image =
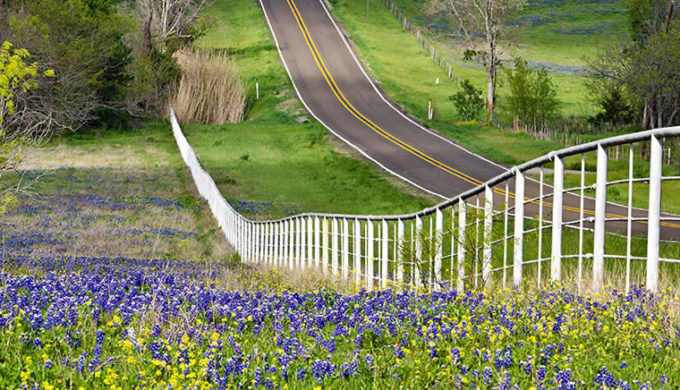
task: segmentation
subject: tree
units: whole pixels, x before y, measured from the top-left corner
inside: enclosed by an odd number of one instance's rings
[[[0,48],[0,177],[15,168],[16,164],[20,161],[22,148],[27,141],[27,137],[17,136],[7,132],[4,125],[5,119],[15,113],[15,105],[14,101],[17,95],[38,88],[38,66],[36,62],[28,64],[24,61],[30,57],[29,53],[24,49],[14,49],[11,43],[4,41]],[[16,198],[13,194],[14,187],[0,189],[0,214],[5,213],[9,205],[15,202]],[[47,77],[54,77],[54,71],[46,70],[43,75]]]
[[[461,90],[449,97],[457,111],[464,119],[466,121],[468,121],[476,118],[484,107],[484,100],[481,95],[482,91],[473,86],[469,79],[464,79],[461,84]]]
[[[428,33],[431,32],[432,22],[435,14],[438,14],[446,9],[446,4],[441,0],[425,0],[421,7],[423,12],[428,15],[428,19],[427,28]]]
[[[626,96],[621,85],[605,81],[592,86],[592,88],[598,88],[591,93],[593,102],[599,106],[603,110],[594,117],[589,120],[597,125],[609,124],[611,126],[619,126],[632,123],[636,120],[637,112],[634,105],[629,100]]]
[[[202,17],[202,11],[212,4],[214,0],[136,0],[135,4],[137,19],[144,24],[144,40],[147,52],[151,51],[154,46],[164,51],[168,49],[172,52],[180,49],[188,43],[193,41],[205,32],[207,20]]]
[[[556,114],[559,104],[555,86],[545,67],[541,67],[537,70],[531,69],[525,60],[517,57],[514,70],[506,70],[506,81],[511,94],[507,99],[507,111],[524,126],[535,130],[543,129],[549,120]]]
[[[589,77],[588,86],[594,96],[600,94],[600,100],[604,98],[601,92],[607,93],[607,88],[615,88],[621,91],[627,101],[642,113],[641,124],[642,129],[662,127],[680,122],[680,97],[678,89],[680,83],[678,50],[680,46],[680,33],[673,1],[665,0],[627,0],[627,7],[631,41],[621,40],[616,44],[605,47],[598,57],[589,62]]]
[[[30,94],[20,94],[15,100],[17,112],[5,126],[10,131],[28,133],[61,131],[66,130],[74,131],[88,125],[99,125],[103,122],[112,122],[119,113],[124,114],[126,108],[124,100],[130,79],[127,68],[130,62],[130,50],[124,40],[134,27],[130,19],[118,14],[110,0],[24,0],[6,8],[0,18],[0,35],[6,36],[18,46],[26,48],[35,60],[44,66],[54,69],[56,77],[40,84],[37,90]]]
[[[668,32],[662,32],[651,38],[643,49],[630,53],[631,71],[623,76],[623,81],[629,88],[630,92],[643,99],[647,113],[647,119],[651,128],[670,126],[678,122],[680,109],[680,30],[676,29]]]
[[[205,32],[210,25],[210,21],[202,16],[202,11],[211,4],[213,0],[134,0],[131,13],[137,21],[139,33],[132,41],[133,59],[130,69],[133,76],[126,99],[128,108],[131,112],[141,115],[145,114],[160,117],[166,115],[169,99],[175,94],[181,75],[181,71],[174,56],[177,51],[188,46]]]
[[[467,43],[466,58],[476,58],[482,63],[487,75],[487,109],[492,120],[495,101],[496,71],[500,63],[500,58],[498,50],[498,41],[504,22],[509,14],[522,8],[525,0],[446,0],[454,22],[458,24]],[[480,40],[476,37],[484,37]]]

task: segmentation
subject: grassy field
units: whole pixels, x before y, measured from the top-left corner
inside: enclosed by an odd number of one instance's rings
[[[94,132],[55,140],[46,147],[29,150],[17,173],[6,175],[0,185],[10,185],[20,180],[25,188],[20,194],[18,207],[2,217],[0,225],[0,247],[4,257],[16,258],[25,256],[46,261],[70,257],[157,259],[169,259],[187,261],[223,260],[231,256],[232,252],[209,211],[194,191],[190,179],[170,143],[163,141],[167,128],[163,125],[151,124],[141,130],[133,132]]]
[[[587,116],[595,113],[597,109],[583,99],[586,92],[581,75],[587,65],[587,59],[597,55],[599,48],[615,36],[625,36],[625,13],[620,0],[604,0],[592,1],[572,0],[556,2],[539,0],[527,2],[524,8],[507,22],[500,44],[501,55],[505,60],[519,55],[534,64],[546,66],[552,74],[558,87],[558,97],[562,102],[561,110],[564,115]],[[485,75],[480,65],[463,62],[463,41],[454,23],[440,16],[435,16],[430,36],[436,44],[438,50],[446,60],[450,61],[457,77],[472,79],[480,88],[485,86]],[[406,15],[411,22],[420,26],[425,32],[427,25],[427,17],[421,9],[422,1],[396,0],[394,2]],[[506,91],[500,90],[501,99]]]
[[[678,295],[673,289],[654,296],[634,287],[628,295],[611,288],[595,295],[578,295],[560,285],[529,287],[537,271],[530,265],[525,266],[525,290],[468,290],[461,292],[357,291],[316,276],[311,270],[295,274],[237,264],[204,204],[193,192],[165,124],[151,123],[133,132],[91,132],[56,140],[24,161],[23,172],[37,196],[22,195],[18,208],[0,219],[0,306],[0,387],[7,388],[216,388],[410,388],[440,387],[453,388],[551,388],[562,387],[646,389],[679,384]],[[525,252],[529,259],[536,249],[536,235],[527,235]],[[606,275],[612,278],[622,267],[609,260]],[[662,246],[663,255],[678,257],[677,246]],[[608,254],[623,246],[608,237]],[[564,251],[572,254],[575,241],[571,232]],[[645,245],[636,239],[632,253],[641,254]],[[502,262],[500,250],[494,252],[494,265]],[[473,273],[475,264],[471,261],[465,268]],[[662,267],[662,276],[676,275]],[[450,264],[445,261],[443,273],[449,272]],[[642,267],[637,263],[634,282]],[[564,268],[574,271],[573,261]],[[589,260],[583,266],[588,276]]]
[[[400,213],[414,211],[433,204],[434,200],[412,189],[378,169],[367,161],[357,158],[354,152],[332,138],[324,127],[310,119],[294,92],[285,70],[278,60],[278,54],[260,9],[252,0],[217,1],[208,13],[220,22],[199,43],[201,47],[229,52],[240,68],[248,87],[250,100],[248,119],[242,123],[217,126],[183,124],[183,128],[203,165],[211,174],[227,199],[234,202],[244,213],[260,218],[277,217],[305,211],[372,214]],[[255,83],[259,83],[260,99],[255,101]]]

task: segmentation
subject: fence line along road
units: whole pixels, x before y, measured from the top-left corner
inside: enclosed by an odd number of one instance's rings
[[[644,284],[649,290],[658,291],[660,282],[669,282],[676,271],[672,264],[680,261],[680,217],[664,212],[675,204],[670,190],[662,197],[662,185],[671,186],[680,176],[663,176],[663,139],[680,136],[680,127],[658,129],[605,139],[553,152],[511,169],[484,183],[436,206],[408,215],[379,216],[308,213],[277,220],[257,221],[241,216],[223,197],[209,174],[203,169],[171,110],[171,124],[180,153],[190,170],[199,193],[205,198],[228,241],[247,263],[303,269],[313,267],[333,277],[351,281],[369,290],[391,287],[423,287],[435,290],[471,287],[481,288],[496,283],[509,287],[531,282],[540,286],[549,280],[574,282],[580,288],[598,289],[608,282],[627,290],[632,284]],[[627,162],[610,161],[609,149],[613,147],[626,147],[631,153],[640,146],[649,149],[649,161],[631,158]],[[606,210],[614,206],[606,198],[612,194],[623,200],[626,215],[612,214]],[[529,171],[538,172],[538,194],[526,194]],[[564,196],[577,196],[580,201],[580,209],[565,212]],[[644,225],[646,234],[633,235],[635,224]],[[576,173],[566,174],[566,165],[579,167]],[[550,169],[551,175],[544,175],[544,169]],[[586,167],[595,168],[595,172],[586,171]],[[528,208],[537,209],[529,215]],[[577,218],[564,218],[569,214]]]

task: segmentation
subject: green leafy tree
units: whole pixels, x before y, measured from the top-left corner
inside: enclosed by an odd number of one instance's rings
[[[464,118],[465,121],[476,119],[484,107],[484,101],[481,90],[474,87],[469,79],[464,79],[461,84],[461,90],[449,97],[460,116]]]
[[[17,112],[11,123],[5,123],[11,131],[23,131],[28,128],[34,131],[75,130],[88,125],[111,125],[119,115],[125,120],[125,99],[130,78],[128,67],[131,60],[131,50],[127,45],[126,38],[135,28],[133,20],[118,13],[114,3],[108,0],[23,0],[7,7],[0,16],[0,33],[18,46],[26,48],[40,64],[55,70],[56,77],[43,83],[28,97],[19,96],[16,101]]]
[[[591,100],[601,108],[600,112],[589,120],[590,122],[600,126],[604,125],[619,126],[633,123],[636,120],[637,112],[635,105],[631,103],[621,85],[609,82],[600,82],[597,86],[591,85]]]
[[[604,47],[598,57],[590,60],[587,85],[593,95],[602,101],[606,101],[606,95],[612,87],[620,90],[624,99],[633,107],[635,112],[641,113],[641,125],[643,129],[656,128],[680,123],[680,97],[677,92],[678,78],[678,64],[677,53],[680,36],[679,32],[678,14],[673,0],[625,0],[630,38],[616,39],[613,43]]]
[[[20,160],[22,147],[26,140],[21,137],[12,137],[6,130],[4,126],[5,118],[15,113],[15,107],[14,100],[18,93],[25,93],[38,87],[38,66],[35,62],[30,64],[25,61],[31,56],[25,49],[14,49],[10,42],[4,41],[0,47],[0,177],[12,170]],[[4,213],[10,205],[16,202],[15,188],[3,188],[0,192],[0,214]],[[55,75],[52,70],[44,71],[44,76],[51,77]]]
[[[505,80],[509,89],[510,94],[507,99],[507,110],[512,117],[517,119],[524,126],[529,129],[538,130],[545,128],[547,122],[557,114],[559,103],[555,86],[545,67],[540,67],[536,70],[531,68],[526,61],[516,57],[514,69],[507,70]]]
[[[25,91],[37,88],[37,83],[35,79],[38,69],[37,63],[28,65],[23,61],[31,56],[25,49],[13,49],[13,45],[9,42],[5,41],[0,48],[0,136],[4,136],[5,133],[2,125],[5,115],[15,113],[14,102],[14,98],[17,91]]]

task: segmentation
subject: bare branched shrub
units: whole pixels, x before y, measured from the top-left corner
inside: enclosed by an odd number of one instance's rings
[[[173,106],[180,121],[214,124],[235,123],[241,121],[246,103],[246,93],[245,88],[241,80],[239,71],[235,64],[224,54],[206,51],[192,50],[186,49],[175,54],[182,71],[181,80]]]
[[[143,23],[143,33],[148,51],[152,46],[164,48],[171,46],[170,50],[179,43],[192,41],[205,30],[201,27],[205,24],[201,23],[202,11],[213,3],[213,0],[136,0],[134,8],[137,19]]]

